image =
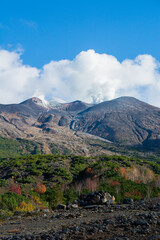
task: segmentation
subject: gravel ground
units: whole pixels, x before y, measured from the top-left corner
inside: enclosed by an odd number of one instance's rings
[[[148,201],[139,201],[132,204],[98,205],[94,205],[81,208],[66,210],[58,210],[51,212],[43,212],[36,214],[17,215],[12,218],[0,223],[0,239],[29,240],[41,240],[39,239],[48,240],[57,240],[62,239],[64,240],[81,239],[85,240],[90,239],[95,240],[99,239],[120,240],[133,240],[142,239],[149,240],[160,239],[160,198],[155,198]]]

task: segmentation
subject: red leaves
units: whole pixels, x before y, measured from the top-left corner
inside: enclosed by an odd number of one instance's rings
[[[121,185],[120,182],[112,180],[113,179],[109,179],[108,181],[110,186],[114,187],[115,186],[120,186]]]
[[[140,192],[137,192],[139,191],[135,189],[134,191],[133,189],[131,193],[128,192],[124,193],[124,196],[130,198],[133,196],[137,196],[141,198],[142,198],[142,196]]]
[[[21,190],[20,186],[14,184],[10,186],[10,192],[13,192],[21,195],[22,193],[21,194]]]

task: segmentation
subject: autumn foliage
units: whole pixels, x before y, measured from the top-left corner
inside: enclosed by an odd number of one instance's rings
[[[91,168],[87,168],[85,172],[88,173],[90,173],[92,169]]]
[[[20,206],[16,208],[16,211],[25,212],[30,212],[34,210],[34,206],[30,203],[27,203],[23,201],[20,203]]]
[[[45,185],[40,182],[38,183],[37,184],[35,190],[38,194],[44,194],[46,191],[47,190]]]
[[[126,169],[121,167],[119,170],[119,172],[127,181],[128,179]]]
[[[124,193],[124,196],[128,198],[131,198],[137,196],[137,197],[142,198],[142,196],[140,192],[137,192],[139,191],[135,189],[134,191],[133,189],[131,193],[128,192]]]
[[[121,185],[120,182],[112,180],[113,179],[109,179],[108,181],[109,185],[113,187],[116,186],[120,186]]]
[[[88,167],[85,171],[85,177],[88,178],[97,178],[96,171],[89,167],[89,169]]]
[[[21,195],[22,193],[21,194],[21,190],[20,186],[19,186],[15,184],[14,184],[10,186],[10,192],[16,193]]]

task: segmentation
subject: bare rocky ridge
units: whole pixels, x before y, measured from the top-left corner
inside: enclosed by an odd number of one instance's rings
[[[2,137],[13,138],[21,138],[44,143],[46,149],[46,153],[50,152],[49,144],[55,143],[70,150],[73,153],[79,154],[82,150],[82,154],[89,155],[91,147],[89,146],[88,141],[95,140],[95,136],[99,136],[98,141],[103,141],[103,139],[110,140],[108,141],[128,145],[142,145],[146,147],[160,147],[160,109],[131,97],[122,97],[111,101],[107,101],[96,105],[91,105],[80,101],[76,101],[71,103],[63,103],[52,105],[47,105],[37,98],[29,99],[19,104],[4,105],[0,104],[0,133]],[[95,151],[102,152],[100,148]],[[109,153],[104,151],[104,153]]]
[[[114,142],[119,142],[119,143],[135,145],[138,144],[143,144],[145,145],[150,142],[154,145],[160,142],[160,124],[159,126],[160,118],[160,109],[140,101],[134,98],[130,97],[123,97],[110,101],[104,102],[90,108],[78,114],[78,118],[76,121],[75,128],[79,130],[88,132],[92,134],[100,136]]]

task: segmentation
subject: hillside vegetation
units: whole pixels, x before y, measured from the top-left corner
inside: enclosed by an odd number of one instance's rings
[[[148,198],[156,196],[160,194],[160,162],[158,162],[143,160],[121,156],[84,157],[80,156],[48,155],[26,155],[26,156],[7,158],[2,158],[0,162],[0,199],[1,217],[11,215],[16,211],[26,212],[49,207],[53,209],[60,203],[66,203],[69,201],[73,201],[78,198],[80,194],[102,190],[109,193],[114,196],[117,202],[121,201],[125,198],[131,198],[135,200],[138,200],[142,198]]]

